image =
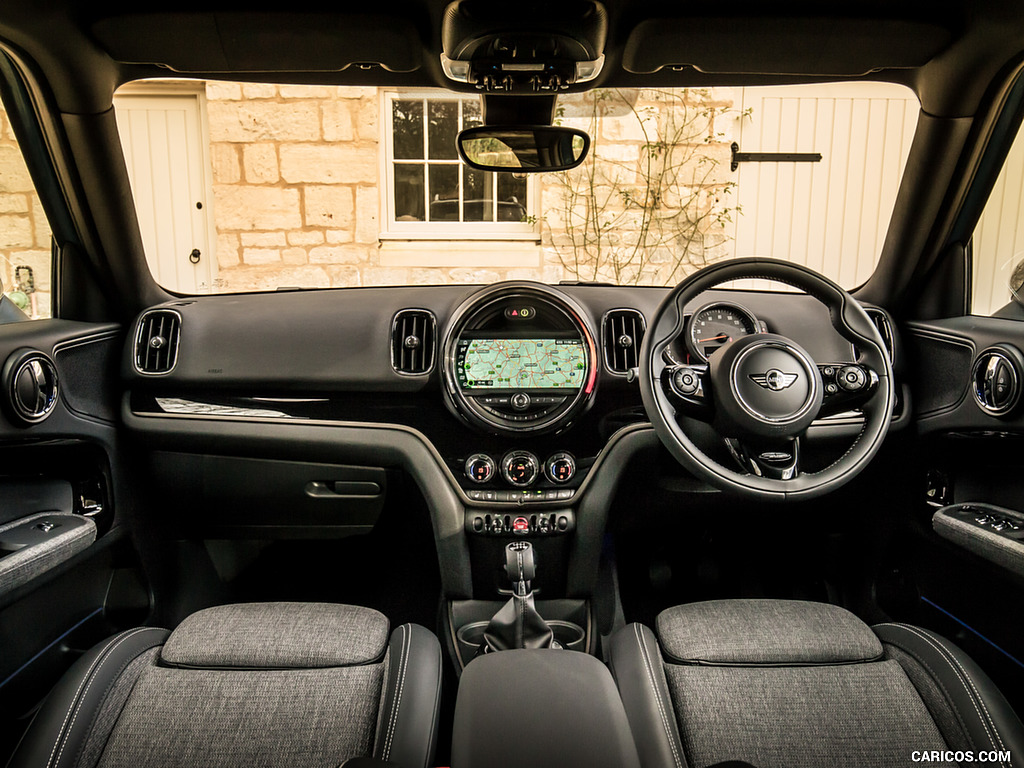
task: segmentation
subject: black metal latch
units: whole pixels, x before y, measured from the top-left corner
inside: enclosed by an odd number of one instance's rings
[[[774,153],[740,152],[738,144],[734,142],[731,146],[732,157],[731,162],[731,171],[735,172],[738,168],[740,163],[747,162],[819,162],[823,159],[821,153]]]

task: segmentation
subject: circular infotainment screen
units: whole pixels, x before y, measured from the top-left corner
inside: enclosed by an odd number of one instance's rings
[[[590,401],[596,380],[596,348],[593,334],[581,309],[566,295],[550,287],[531,283],[507,283],[489,287],[470,298],[456,311],[445,336],[444,348],[446,399],[453,412],[486,430],[513,433],[538,433],[561,428]]]

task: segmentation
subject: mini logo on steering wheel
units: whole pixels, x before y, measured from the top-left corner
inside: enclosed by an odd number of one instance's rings
[[[791,373],[785,373],[777,369],[771,369],[763,374],[750,374],[749,378],[761,387],[774,391],[780,391],[789,387],[797,380],[799,374]]]

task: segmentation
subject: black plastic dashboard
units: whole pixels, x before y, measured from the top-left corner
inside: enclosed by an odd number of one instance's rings
[[[532,504],[550,509],[571,504],[613,436],[623,428],[647,423],[636,384],[629,380],[629,355],[622,359],[623,343],[638,353],[642,331],[666,293],[664,289],[582,285],[546,286],[530,283],[507,283],[483,288],[455,286],[352,289],[271,294],[198,297],[173,302],[144,312],[129,339],[123,370],[128,392],[126,410],[136,428],[145,430],[150,418],[219,420],[226,423],[388,425],[415,431],[438,457],[441,472],[463,504]],[[750,331],[767,330],[794,338],[817,360],[853,360],[856,352],[830,325],[826,308],[804,294],[713,290],[706,293],[693,310],[710,322],[732,322],[737,311],[752,319]],[[145,372],[137,365],[148,316],[169,312],[177,318],[174,360],[164,371]],[[415,371],[404,370],[395,349],[407,346],[433,356]],[[420,314],[427,325],[395,326],[408,313]],[[624,313],[633,319],[628,338],[614,320]],[[680,339],[678,354],[687,355],[687,342]],[[833,420],[821,428],[838,428],[843,420]]]
[[[122,363],[123,421],[152,465],[157,506],[169,528],[184,536],[347,535],[372,528],[392,471],[402,472],[416,483],[430,513],[445,594],[469,598],[482,590],[471,563],[490,561],[480,550],[510,534],[524,533],[544,540],[548,557],[568,563],[565,579],[554,591],[568,596],[588,594],[596,578],[602,535],[620,480],[634,460],[650,461],[659,445],[632,376],[644,328],[668,292],[664,289],[581,285],[553,286],[508,283],[485,287],[450,286],[352,289],[187,298],[145,310],[130,330]],[[750,313],[762,329],[792,337],[817,360],[854,360],[857,353],[832,327],[825,306],[803,294],[713,290],[701,296],[696,310],[722,301]],[[859,433],[857,413],[811,426],[823,440],[823,458]],[[530,399],[523,408],[511,404],[516,394]],[[690,477],[693,489],[711,490]],[[508,397],[508,405],[483,400]]]

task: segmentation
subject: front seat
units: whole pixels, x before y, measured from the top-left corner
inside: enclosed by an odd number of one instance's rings
[[[956,753],[1012,754],[1012,761],[1024,761],[1024,727],[992,682],[962,651],[933,633],[900,623],[869,627],[851,613],[834,605],[783,600],[721,600],[683,605],[666,610],[657,619],[657,637],[645,626],[632,623],[611,637],[608,661],[621,694],[644,768],[701,768],[731,761],[763,768],[886,767],[924,763],[945,766],[972,759]],[[991,762],[1005,767],[1014,764],[1004,756]]]
[[[405,623],[389,634],[388,618],[369,608],[315,603],[251,603],[210,608],[191,615],[172,632],[151,627],[128,630],[96,646],[75,663],[45,701],[8,764],[12,768],[220,767],[335,767],[354,757],[371,757],[406,768],[422,768],[431,764],[436,738],[441,678],[441,653],[437,638],[423,627]]]

